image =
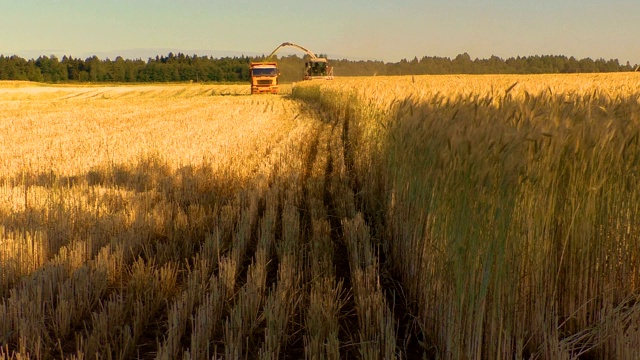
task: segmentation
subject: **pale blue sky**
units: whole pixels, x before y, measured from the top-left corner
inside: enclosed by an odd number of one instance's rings
[[[267,54],[284,41],[299,43],[317,53],[327,53],[330,57],[397,61],[404,58],[428,56],[453,57],[466,51],[474,58],[524,56],[549,54],[609,59],[616,58],[625,63],[640,64],[640,2],[636,0],[448,0],[383,0],[332,0],[314,1],[292,0],[253,1],[247,0],[48,0],[0,0],[0,54],[36,57],[40,54],[69,54],[78,58],[92,54],[113,58],[118,54],[128,57],[143,57],[165,54],[169,51],[204,54],[208,52],[220,56],[237,51],[247,54]]]

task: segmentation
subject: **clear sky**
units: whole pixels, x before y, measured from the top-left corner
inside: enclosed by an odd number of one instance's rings
[[[267,54],[282,42],[290,41],[335,58],[367,59],[397,62],[403,58],[430,56],[454,57],[465,51],[475,58],[545,55],[560,55],[609,59],[616,58],[622,63],[640,64],[640,1],[636,0],[329,0],[316,1],[294,0],[64,0],[0,0],[0,54],[11,55],[16,54],[28,58],[51,54],[83,57],[91,54],[113,58],[119,54],[128,57],[142,57],[165,54],[170,51],[224,56],[228,53]]]

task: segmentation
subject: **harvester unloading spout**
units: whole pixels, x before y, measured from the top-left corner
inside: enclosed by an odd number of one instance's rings
[[[333,67],[329,65],[328,60],[325,58],[318,57],[311,51],[299,45],[289,42],[284,42],[275,49],[267,58],[268,61],[283,47],[291,47],[296,48],[302,51],[310,57],[310,60],[305,63],[305,69],[303,75],[303,80],[323,79],[328,80],[333,80]]]

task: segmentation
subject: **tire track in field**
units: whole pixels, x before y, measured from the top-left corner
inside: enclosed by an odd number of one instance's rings
[[[338,208],[335,190],[344,179],[340,179],[340,169],[336,169],[335,158],[341,156],[340,149],[336,147],[336,137],[338,126],[338,120],[329,118],[323,112],[316,112],[316,118],[322,125],[318,137],[321,141],[313,146],[314,152],[322,154],[311,159],[315,162],[306,164],[307,169],[315,169],[312,175],[306,177],[307,187],[314,190],[305,192],[305,213],[310,214],[307,218],[309,221],[306,241],[311,249],[318,245],[311,242],[318,241],[311,227],[315,224],[326,223],[329,230],[327,235],[330,246],[330,266],[334,269],[329,276],[333,278],[327,286],[324,291],[336,290],[335,298],[331,299],[336,307],[335,320],[338,326],[338,331],[335,339],[338,346],[333,356],[337,355],[341,358],[357,358],[358,354],[354,345],[357,337],[358,328],[355,305],[353,301],[353,293],[351,289],[351,273],[346,246],[343,240],[343,234],[341,220],[342,215]],[[317,280],[312,277],[308,277],[309,296],[313,296],[313,289]],[[313,353],[308,344],[305,349],[307,358],[321,355]],[[309,264],[314,264],[318,259],[314,259],[310,249],[307,255]],[[308,333],[311,329],[307,328],[307,341],[312,342],[312,334]],[[333,320],[329,317],[323,326],[330,326]],[[332,358],[331,351],[326,350],[326,358]]]
[[[367,194],[357,174],[355,160],[356,155],[353,145],[350,141],[351,122],[354,121],[352,111],[347,110],[342,121],[342,132],[341,137],[344,162],[348,176],[347,182],[350,186],[351,190],[354,195],[356,210],[361,214],[365,224],[369,228],[371,240],[370,245],[377,247],[378,279],[390,311],[395,320],[396,328],[396,355],[400,358],[422,358],[424,354],[423,344],[426,343],[422,330],[417,319],[417,309],[407,299],[400,276],[395,273],[394,268],[387,255],[383,246],[386,226],[384,213],[384,209],[372,209],[367,206],[368,201],[365,196],[377,196],[373,194]],[[384,199],[376,199],[378,204],[384,204]]]
[[[334,246],[333,259],[333,263],[336,270],[337,281],[343,283],[346,290],[342,297],[342,302],[344,306],[341,310],[341,314],[339,323],[340,327],[341,358],[351,358],[356,355],[355,349],[352,345],[355,341],[357,333],[357,317],[352,288],[351,275],[351,270],[348,258],[348,251],[345,242],[343,241],[344,233],[342,226],[341,217],[338,211],[335,197],[335,193],[331,188],[331,183],[336,181],[336,174],[334,167],[334,159],[333,154],[330,154],[326,165],[325,174],[325,185],[323,193],[323,197],[324,205],[327,210],[328,219],[331,227],[331,238]]]
[[[389,261],[382,244],[386,225],[384,216],[365,206],[367,202],[365,198],[366,193],[356,171],[354,147],[350,140],[351,123],[354,119],[351,109],[347,109],[343,114],[344,118],[340,119],[341,125],[341,132],[342,156],[347,176],[345,180],[354,196],[356,210],[361,214],[370,234],[370,246],[377,248],[376,259],[378,266],[377,276],[389,310],[395,320],[396,328],[396,354],[401,358],[421,358],[423,354],[421,342],[425,342],[418,324],[415,310],[406,298],[400,278],[394,273],[393,266]],[[378,203],[383,203],[382,199],[377,199]]]
[[[377,250],[374,255],[377,265],[372,280],[379,283],[382,298],[378,299],[383,307],[387,322],[393,322],[397,331],[392,333],[396,356],[403,358],[422,357],[423,351],[420,341],[424,341],[421,330],[416,325],[416,311],[406,300],[402,284],[393,272],[393,268],[381,246],[384,234],[384,217],[374,213],[365,207],[364,194],[356,174],[354,146],[350,142],[351,113],[347,111],[343,114],[327,111],[320,114],[322,118],[329,118],[331,112],[336,116],[331,122],[332,139],[326,145],[331,148],[326,164],[324,179],[323,201],[331,227],[331,236],[334,246],[333,260],[338,280],[343,282],[346,290],[341,311],[340,328],[341,358],[360,358],[369,356],[358,337],[358,332],[364,332],[362,325],[371,326],[358,319],[366,310],[358,307],[355,300],[353,274],[358,271],[349,261],[349,256],[353,255],[347,246],[344,225],[344,221],[349,222],[356,217],[356,213],[361,213],[371,238],[363,245]],[[378,356],[382,353],[382,344],[385,339],[379,339],[380,345]]]

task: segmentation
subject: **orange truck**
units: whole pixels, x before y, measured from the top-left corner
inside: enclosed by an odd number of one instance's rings
[[[250,62],[251,88],[251,94],[260,94],[265,93],[274,94],[278,94],[278,78],[280,74],[276,62]]]

